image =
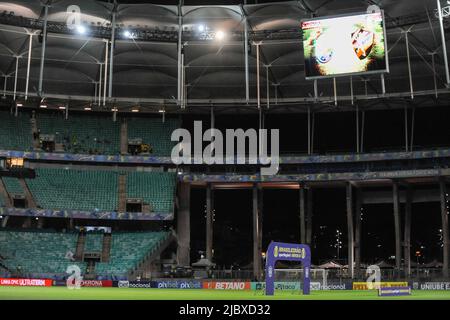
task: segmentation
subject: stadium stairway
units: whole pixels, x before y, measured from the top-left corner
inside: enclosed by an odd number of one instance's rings
[[[7,191],[2,179],[0,177],[0,197],[3,201],[3,204],[7,207],[12,207],[12,202],[10,197]]]
[[[35,208],[37,207],[36,202],[25,180],[26,179],[21,178],[20,177],[19,182],[21,186],[24,191],[27,204],[29,208]]]
[[[111,234],[105,233],[103,237],[102,252],[101,261],[104,262],[108,262],[110,257],[111,247],[111,241],[112,239]]]
[[[118,177],[118,212],[122,212],[121,213],[126,211],[127,189],[127,175],[123,173],[120,173]]]
[[[120,154],[123,155],[127,154],[128,152],[128,123],[126,119],[124,118],[123,117],[121,121],[120,134]]]
[[[86,236],[84,232],[80,232],[78,235],[77,241],[75,254],[75,258],[77,261],[81,261],[83,258],[84,251],[86,239]]]
[[[176,241],[176,236],[173,230],[159,245],[156,249],[148,254],[130,273],[130,277],[133,279],[140,275],[145,274],[150,271],[151,271],[156,261],[160,259],[161,254],[165,251],[172,242]]]

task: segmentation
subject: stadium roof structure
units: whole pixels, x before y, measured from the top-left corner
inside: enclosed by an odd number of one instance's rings
[[[130,111],[138,106],[140,111],[155,112],[208,112],[213,105],[218,112],[255,111],[257,107],[268,108],[273,112],[302,112],[311,107],[316,111],[353,110],[356,103],[362,108],[390,108],[403,107],[405,102],[420,106],[448,105],[449,92],[446,83],[441,36],[435,0],[388,0],[384,1],[358,0],[337,1],[329,0],[305,0],[243,5],[216,5],[188,6],[141,4],[115,4],[89,0],[55,0],[49,2],[47,17],[44,3],[39,0],[9,0],[0,2],[0,77],[4,82],[3,93],[23,100],[24,95],[30,96],[29,101],[57,106],[68,101],[71,109],[83,109],[88,105],[99,110],[111,110],[112,105],[119,110]],[[366,12],[369,5],[379,4],[385,13],[389,54],[390,72],[383,81],[380,75],[371,75],[336,78],[336,91],[332,79],[313,81],[305,79],[300,23],[302,19],[332,15]],[[72,28],[74,3],[79,7],[82,28]],[[42,43],[45,42],[44,65],[40,90]],[[113,55],[107,44],[114,38]],[[45,25],[49,36],[45,39],[42,34]],[[257,98],[258,86],[258,68],[260,100]],[[410,60],[407,52],[406,39],[408,39]],[[448,39],[448,23],[444,29]],[[18,76],[15,82],[16,67]]]

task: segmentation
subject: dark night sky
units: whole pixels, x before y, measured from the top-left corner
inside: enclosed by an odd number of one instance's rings
[[[215,192],[215,207],[214,246],[216,263],[229,267],[233,262],[245,267],[252,259],[252,207],[250,190],[221,190]],[[345,188],[315,190],[313,201],[314,205],[313,230],[313,263],[320,263],[336,257],[337,250],[329,246],[334,243],[336,229],[341,230],[344,247],[341,251],[340,258],[345,259],[347,255],[346,240],[346,209]],[[300,227],[298,203],[299,196],[297,190],[264,190],[263,227],[263,250],[273,240],[292,242],[299,242]],[[382,259],[386,259],[395,254],[393,205],[364,205],[362,228],[362,248],[361,253],[363,262],[372,262]],[[355,113],[343,112],[341,113],[324,113],[316,116],[316,129],[315,152],[322,153],[354,151]],[[384,111],[367,111],[366,119],[365,151],[388,150],[401,150],[404,143],[404,125],[403,110],[386,110]],[[439,203],[416,203],[412,209],[412,254],[423,245],[423,261],[430,261],[441,256],[437,234],[440,227],[440,210]],[[415,146],[420,147],[450,146],[450,136],[448,128],[450,113],[449,108],[420,108],[416,110],[415,125]],[[266,119],[267,127],[280,128],[281,152],[306,152],[307,145],[306,134],[306,114],[291,114],[289,115],[269,115]],[[198,251],[205,249],[205,189],[193,189],[191,197],[192,257],[193,262],[199,258]],[[220,129],[257,127],[258,119],[257,115],[245,115],[225,116],[216,117],[216,127]],[[209,126],[209,116],[188,116],[183,124],[189,129],[193,120],[204,120],[204,128]]]

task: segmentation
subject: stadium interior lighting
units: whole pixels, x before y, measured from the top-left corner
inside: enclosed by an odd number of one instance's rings
[[[47,105],[42,104],[41,103],[40,108],[45,109],[47,108]]]
[[[65,110],[67,108],[64,106],[59,106],[60,111],[61,110]]]
[[[126,30],[123,32],[123,36],[127,38],[132,39],[134,38],[134,34],[128,30]]]
[[[132,109],[131,111],[135,113],[139,112],[139,109]]]
[[[112,108],[111,111],[116,112],[118,111],[118,108]]]
[[[218,40],[223,40],[225,37],[225,32],[224,32],[220,30],[216,32],[215,38]]]
[[[206,28],[205,29],[205,25],[201,24],[199,25],[198,26],[198,31],[200,32],[204,32]]]
[[[87,30],[85,26],[81,25],[77,25],[76,27],[76,31],[80,34],[85,34]]]
[[[93,109],[90,107],[85,107],[84,110],[86,111],[90,111]]]
[[[16,106],[19,107],[23,107],[23,104],[21,103],[17,103]]]
[[[158,110],[159,113],[165,113],[165,110],[163,109]]]

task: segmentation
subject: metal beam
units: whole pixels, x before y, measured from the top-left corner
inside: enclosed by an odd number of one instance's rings
[[[259,281],[262,277],[261,271],[262,249],[262,211],[262,200],[261,202],[262,191],[257,184],[254,184],[253,189],[252,197],[253,211],[253,276]]]
[[[444,63],[445,68],[446,80],[447,88],[450,84],[450,77],[448,61],[446,43],[444,28],[442,12],[441,3],[440,5],[440,0],[435,0],[437,1],[437,5],[439,21],[440,31],[441,35],[442,47]]]
[[[46,47],[47,33],[48,13],[48,7],[47,3],[44,7],[44,18],[42,36],[43,34],[42,46],[41,50],[40,71],[39,75],[38,94],[40,96],[42,96],[43,92],[43,79],[44,67],[45,57]]]
[[[116,20],[116,9],[115,7],[112,13],[112,17],[111,28],[112,28],[111,35],[111,46],[110,50],[109,67],[109,83],[108,98],[112,98],[113,85],[114,59],[115,40]]]
[[[32,47],[33,35],[31,34],[30,33],[29,38],[28,54],[27,63],[27,72],[26,77],[25,96],[25,100],[29,99],[28,98],[29,85],[30,75],[31,62],[32,52]]]

